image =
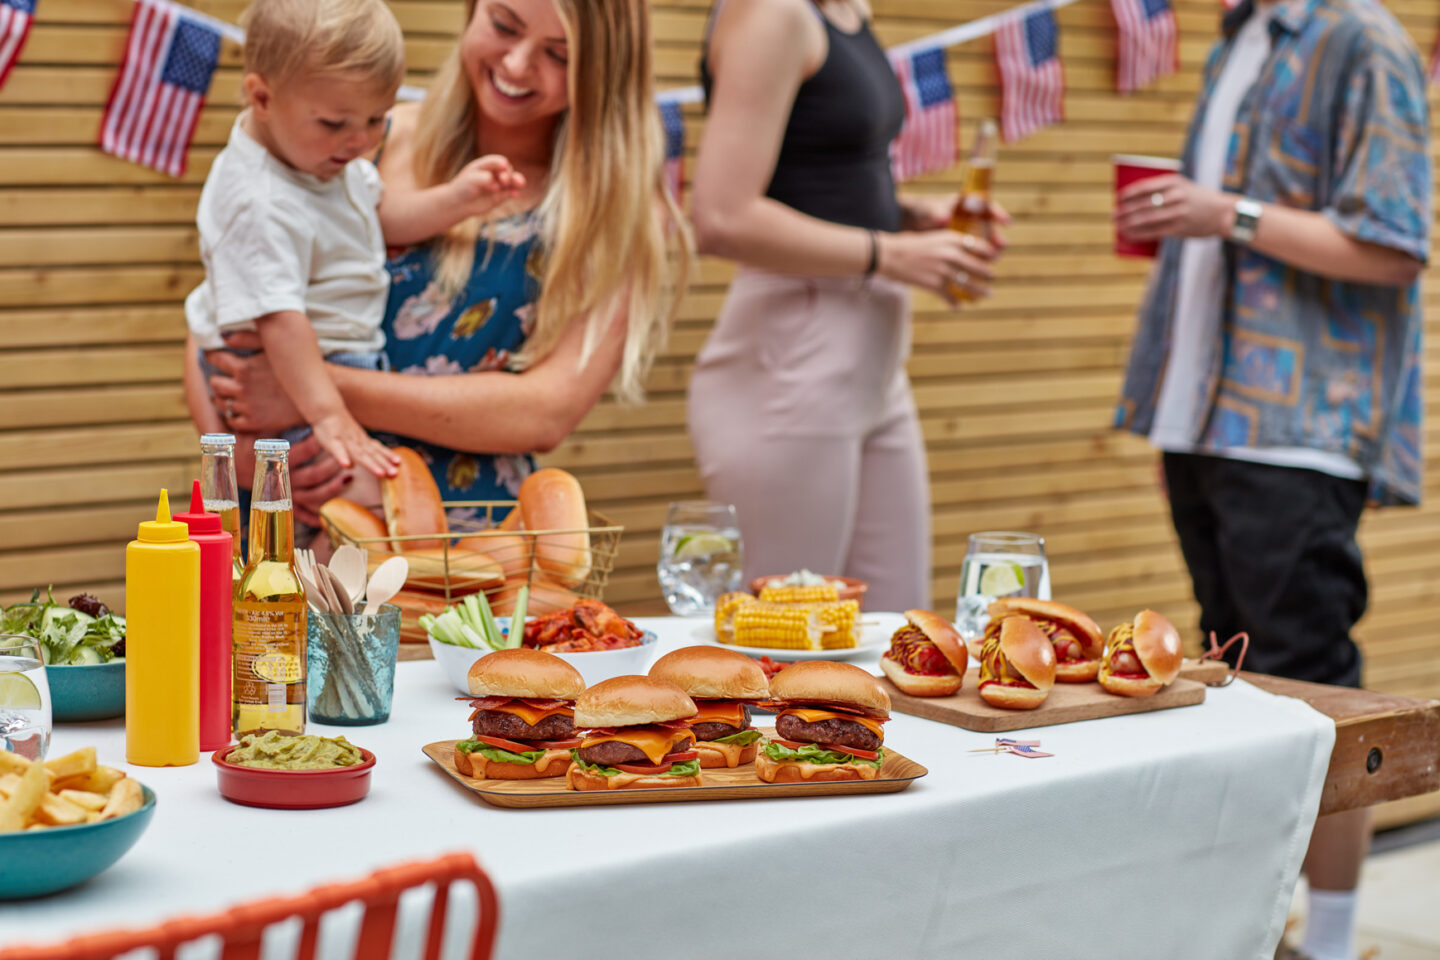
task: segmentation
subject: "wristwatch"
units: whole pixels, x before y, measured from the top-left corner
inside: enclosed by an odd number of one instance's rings
[[[1235,219],[1230,231],[1230,240],[1237,243],[1248,245],[1254,241],[1263,209],[1261,203],[1249,198],[1241,198],[1235,202]]]

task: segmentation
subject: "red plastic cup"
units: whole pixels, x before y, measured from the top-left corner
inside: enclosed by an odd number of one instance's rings
[[[1133,183],[1166,174],[1179,172],[1181,165],[1178,160],[1146,156],[1121,154],[1113,156],[1115,171],[1115,190],[1117,198],[1122,190]],[[1115,252],[1118,256],[1155,258],[1158,254],[1159,246],[1158,241],[1139,242],[1123,238],[1117,230],[1115,237]]]

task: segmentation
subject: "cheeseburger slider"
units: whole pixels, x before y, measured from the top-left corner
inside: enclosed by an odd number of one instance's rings
[[[1051,641],[1057,662],[1056,677],[1057,682],[1074,683],[1093,681],[1097,676],[1105,646],[1105,638],[1098,624],[1080,610],[1059,602],[1018,597],[995,600],[987,609],[991,618],[1001,618],[1014,612],[1030,618]]]
[[[468,776],[495,779],[522,779],[563,776],[568,768],[571,749],[581,743],[574,733],[574,699],[585,689],[582,677],[573,667],[558,657],[531,649],[519,648],[498,651],[477,659],[468,673],[474,737],[456,744],[454,758],[457,770]]]
[[[883,672],[902,692],[915,696],[947,696],[959,690],[968,665],[968,652],[960,636],[951,623],[936,613],[920,610],[910,610],[905,613],[907,621],[892,636],[889,649],[879,662]]]
[[[876,778],[884,760],[882,724],[889,719],[890,697],[874,676],[852,664],[817,660],[792,664],[771,680],[771,700],[763,705],[777,713],[776,736],[765,742],[755,762],[756,776],[767,782],[866,780]]]
[[[668,682],[644,676],[629,675],[608,679],[585,690],[576,700],[575,723],[583,732],[583,740],[573,754],[574,760],[567,772],[567,787],[578,790],[701,786],[700,766],[688,720],[697,714],[695,703],[679,688]]]
[[[738,652],[710,646],[690,646],[673,651],[660,658],[650,669],[649,677],[673,683],[694,700],[698,713],[689,720],[701,768],[732,767],[755,760],[760,732],[751,726],[749,707],[769,696],[769,684],[760,662]]]
[[[1121,624],[1111,631],[1099,674],[1099,683],[1112,694],[1136,697],[1150,696],[1173,681],[1179,673],[1182,663],[1181,639],[1175,627],[1162,615],[1149,609],[1137,614],[1131,622]]]
[[[979,678],[979,693],[984,700],[993,706],[1010,709],[1034,709],[1043,703],[1055,682],[1056,662],[1054,648],[1042,630],[1025,615],[1013,614],[996,619],[991,619],[986,628],[982,648]]]

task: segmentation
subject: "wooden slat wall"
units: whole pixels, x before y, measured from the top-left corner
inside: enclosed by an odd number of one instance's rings
[[[1114,30],[1108,0],[1084,0],[1059,12],[1068,84],[1067,123],[1002,151],[997,191],[1017,220],[994,300],[957,315],[929,296],[916,297],[914,380],[930,456],[934,499],[934,606],[951,610],[966,534],[977,529],[1027,528],[1047,535],[1057,591],[1108,625],[1142,606],[1155,606],[1189,628],[1197,614],[1155,481],[1155,458],[1144,443],[1107,429],[1146,266],[1110,256],[1111,152],[1176,153],[1218,19],[1219,0],[1178,0],[1183,72],[1127,99],[1113,93]],[[0,355],[0,600],[8,602],[45,583],[93,588],[115,601],[122,596],[123,544],[153,505],[157,487],[186,488],[196,447],[178,385],[183,331],[181,301],[200,276],[192,218],[200,184],[237,111],[238,50],[227,44],[186,175],[177,181],[101,154],[92,144],[132,11],[128,0],[44,2],[23,59],[0,96]],[[730,266],[706,261],[650,384],[650,402],[637,410],[603,404],[548,462],[579,473],[594,503],[627,527],[609,597],[627,610],[654,610],[658,595],[653,566],[666,501],[701,494],[684,425],[684,391],[692,361],[724,296]],[[1370,516],[1363,531],[1373,586],[1372,612],[1364,624],[1371,686],[1399,693],[1440,696],[1440,646],[1432,626],[1440,583],[1440,490],[1431,479],[1431,506]],[[657,66],[662,88],[694,83],[699,40],[709,0],[656,0]],[[878,31],[887,46],[1012,6],[1011,0],[876,0]],[[391,0],[408,37],[413,83],[423,83],[447,51],[459,18],[459,0]],[[954,50],[949,57],[968,144],[976,118],[999,110],[990,43],[986,39]],[[1389,0],[1426,52],[1440,23],[1432,0]],[[244,0],[195,0],[194,6],[233,23]],[[948,192],[959,186],[954,170],[914,184],[916,190]],[[701,111],[687,107],[689,149],[698,142]],[[1430,406],[1440,402],[1440,365],[1432,354]]]

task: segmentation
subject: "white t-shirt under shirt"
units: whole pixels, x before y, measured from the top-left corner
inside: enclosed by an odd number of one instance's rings
[[[1218,347],[1227,291],[1224,242],[1220,237],[1186,238],[1182,244],[1170,347],[1150,439],[1153,444],[1166,452],[1202,452],[1255,462],[1317,470],[1349,479],[1362,479],[1364,475],[1358,463],[1340,454],[1301,447],[1198,449],[1195,442],[1195,426],[1210,401],[1205,379]],[[1271,49],[1269,27],[1276,5],[1259,6],[1236,35],[1208,104],[1195,153],[1194,178],[1198,185],[1219,191],[1222,185],[1228,151],[1240,102],[1257,80]]]
[[[377,212],[382,186],[376,167],[365,159],[354,160],[328,181],[294,170],[275,157],[242,129],[243,112],[232,129],[228,144],[215,159],[200,198],[196,217],[206,278],[186,299],[187,323],[202,349],[223,347],[222,331],[254,330],[256,318],[283,310],[302,311],[309,318],[323,353],[379,351],[385,343],[381,327],[389,285],[385,264],[385,247]]]

